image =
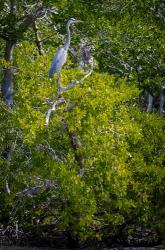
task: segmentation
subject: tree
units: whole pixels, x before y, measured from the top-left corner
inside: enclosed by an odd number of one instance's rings
[[[22,39],[23,39],[24,34],[32,24],[34,24],[36,19],[41,17],[45,15],[47,9],[42,6],[40,2],[36,4],[32,5],[26,5],[23,0],[21,4],[19,2],[15,0],[10,0],[12,1],[3,1],[2,5],[1,14],[1,19],[0,36],[5,42],[5,53],[4,58],[7,63],[7,65],[4,69],[4,77],[2,85],[2,94],[4,98],[5,102],[9,107],[13,105],[13,72],[12,65],[13,49],[16,44]],[[30,11],[29,9],[30,6]]]
[[[12,76],[13,64],[17,69],[14,79],[15,83],[15,104],[12,110],[8,108],[13,101],[11,94],[6,104],[0,102],[0,128],[1,134],[0,143],[1,149],[0,168],[0,197],[3,202],[0,206],[1,221],[5,218],[12,223],[18,222],[19,226],[27,230],[34,220],[46,225],[53,223],[56,228],[68,231],[74,239],[83,240],[91,238],[99,239],[110,230],[114,234],[129,221],[131,223],[155,228],[164,234],[164,223],[161,219],[164,211],[164,188],[163,184],[165,176],[164,167],[164,118],[158,118],[156,114],[149,114],[139,109],[138,104],[140,89],[145,87],[147,76],[150,81],[156,80],[155,69],[149,69],[156,65],[158,56],[162,51],[162,47],[158,48],[158,41],[153,41],[153,51],[149,47],[151,42],[150,37],[161,35],[163,41],[160,24],[156,34],[156,24],[155,15],[153,21],[151,13],[146,17],[147,21],[151,18],[153,29],[149,32],[149,22],[143,23],[140,15],[153,4],[147,1],[144,5],[139,0],[138,3],[113,1],[110,6],[108,1],[101,2],[97,1],[61,1],[54,4],[50,1],[44,1],[33,5],[32,1],[27,1],[31,8],[27,14],[26,5],[17,2],[15,18],[21,13],[12,26],[6,19],[12,16],[10,8],[8,16],[5,11],[5,6],[11,6],[7,0],[7,5],[3,4],[1,32],[2,36],[6,33],[10,37],[1,46],[1,52],[5,47],[6,42],[15,38],[12,65],[2,59],[5,71],[9,70]],[[65,22],[70,15],[84,20],[84,25],[75,27],[76,32],[72,34],[72,45],[74,49],[80,46],[82,35],[88,44],[92,43],[93,47],[91,52],[98,61],[94,71],[84,72],[75,62],[74,56],[71,52],[66,66],[62,71],[63,90],[60,97],[57,88],[57,75],[51,81],[48,77],[49,66],[54,52],[61,42],[65,29]],[[34,39],[33,29],[28,24],[26,30],[23,24],[29,15],[40,17],[37,11],[39,7],[43,15],[44,10],[42,6],[58,10],[58,14],[50,15],[47,22],[39,21],[40,38],[43,43],[45,55],[39,55]],[[162,60],[157,78],[161,87]],[[4,185],[10,189],[10,194],[3,192]],[[4,155],[8,146],[12,147],[10,154]],[[137,73],[136,68],[142,65],[142,69]],[[35,17],[30,21],[34,26]],[[109,34],[113,34],[113,38],[109,40]],[[127,13],[133,8],[132,15]],[[140,5],[140,12],[136,12]],[[153,60],[149,60],[152,53]],[[110,23],[109,12],[112,18]],[[54,25],[57,30],[54,34]],[[14,29],[17,31],[15,36]]]

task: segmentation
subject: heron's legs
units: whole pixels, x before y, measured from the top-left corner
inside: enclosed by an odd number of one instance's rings
[[[59,71],[58,73],[57,84],[58,92],[60,93],[62,89],[61,84],[61,75]]]

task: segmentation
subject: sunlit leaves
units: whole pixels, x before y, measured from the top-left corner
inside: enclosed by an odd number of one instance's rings
[[[100,239],[102,233],[95,231],[95,227],[101,229],[107,224],[114,229],[129,219],[134,223],[157,224],[157,228],[164,228],[161,220],[164,210],[164,182],[165,176],[164,165],[165,161],[164,134],[165,129],[164,118],[160,118],[155,114],[146,114],[137,107],[139,91],[136,86],[138,81],[141,85],[158,89],[163,81],[164,64],[163,57],[163,34],[160,26],[157,30],[157,23],[151,18],[151,24],[140,17],[141,11],[151,4],[148,0],[146,5],[142,2],[114,1],[102,3],[102,7],[97,16],[97,11],[100,5],[100,1],[93,1],[89,3],[74,1],[70,2],[64,1],[58,1],[55,6],[63,12],[57,16],[52,17],[59,26],[54,37],[58,36],[59,31],[64,32],[64,22],[72,12],[76,17],[82,17],[85,23],[82,27],[78,26],[95,46],[95,55],[99,65],[92,75],[83,82],[63,94],[66,101],[51,114],[49,126],[45,127],[45,119],[46,113],[57,97],[57,75],[52,79],[48,79],[48,73],[53,54],[60,39],[52,42],[50,47],[51,39],[44,45],[48,51],[47,55],[39,56],[33,43],[21,42],[15,46],[13,64],[9,65],[1,58],[2,67],[13,67],[15,88],[14,106],[12,110],[7,109],[3,103],[0,104],[0,124],[1,132],[0,143],[2,156],[0,162],[2,166],[0,170],[0,177],[3,181],[0,188],[4,188],[5,179],[8,180],[12,193],[11,199],[1,191],[0,195],[7,212],[13,205],[14,207],[11,217],[18,220],[21,224],[28,225],[33,217],[39,218],[45,216],[43,223],[50,223],[59,218],[59,227],[63,229],[69,228],[73,236],[85,239],[92,237]],[[82,70],[72,61],[72,57],[68,57],[68,61],[61,72],[61,85],[66,86],[73,81],[81,79],[86,73]],[[17,196],[24,189],[39,185],[43,186],[50,182],[57,182],[57,187],[42,189],[34,197]],[[70,137],[70,133],[75,133],[82,144],[78,149],[74,150]],[[4,156],[4,151],[10,144],[13,148],[8,162]],[[81,168],[76,160],[75,151],[83,157],[84,163]],[[133,7],[134,16],[129,15],[126,8],[121,10],[120,6],[124,8],[127,2],[128,9]],[[79,45],[80,38],[73,34],[73,44]],[[43,23],[41,30],[45,32],[46,28]],[[141,7],[136,14],[136,6]],[[122,11],[115,19],[118,10]],[[112,23],[107,14],[113,17]],[[100,69],[108,72],[101,74]],[[4,214],[4,208],[0,207],[1,210]],[[45,2],[53,4],[51,0]],[[67,123],[67,130],[63,122]],[[113,72],[116,76],[108,74]],[[96,18],[101,14],[101,19]],[[89,15],[88,11],[93,14]]]

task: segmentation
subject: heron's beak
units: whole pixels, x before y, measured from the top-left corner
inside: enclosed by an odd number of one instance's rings
[[[84,22],[80,20],[76,20],[76,23],[82,23]]]

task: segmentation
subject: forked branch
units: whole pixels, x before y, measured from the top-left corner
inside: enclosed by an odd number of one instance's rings
[[[57,82],[58,86],[58,90],[60,95],[66,91],[70,90],[72,88],[77,85],[81,83],[92,74],[94,66],[94,61],[92,60],[91,68],[89,72],[83,77],[79,80],[76,80],[72,82],[67,86],[66,87],[62,87],[60,83],[60,77],[58,77],[58,81]],[[64,103],[65,103],[65,99],[64,98],[60,96],[61,97],[57,97],[57,98],[50,109],[47,111],[46,118],[46,126],[50,125],[49,124],[51,113],[56,110],[58,106]]]

